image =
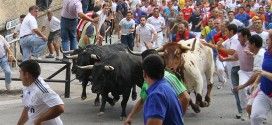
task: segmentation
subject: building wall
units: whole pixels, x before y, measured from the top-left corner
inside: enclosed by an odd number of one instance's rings
[[[17,18],[22,14],[27,14],[28,12],[28,8],[31,6],[36,4],[36,0],[0,0],[0,31],[2,31],[6,28],[5,27],[6,22]],[[51,3],[50,9],[54,11],[55,10],[59,10],[61,7],[62,0],[53,0],[52,5]],[[39,13],[40,17],[44,15],[44,12],[41,12]]]

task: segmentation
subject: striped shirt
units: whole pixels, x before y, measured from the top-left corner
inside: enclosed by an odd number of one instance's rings
[[[72,19],[76,19],[78,17],[78,13],[83,12],[82,7],[82,5],[81,0],[63,0],[61,15],[61,17]]]
[[[55,93],[43,79],[39,77],[39,78],[34,81],[31,85],[23,89],[23,96],[22,100],[23,104],[27,109],[28,107],[28,120],[29,124],[34,124],[34,121],[42,114],[43,114],[48,111],[49,108],[57,105],[64,104],[59,95]],[[43,125],[63,125],[62,121],[61,121],[60,117],[56,117],[56,118],[48,120],[43,122]]]
[[[182,93],[187,90],[182,81],[181,81],[174,75],[167,71],[165,71],[164,74],[164,78],[166,79],[173,89],[176,95],[178,96]],[[140,97],[144,100],[146,100],[147,96],[147,93],[148,85],[146,81],[143,84],[143,85],[141,89]]]

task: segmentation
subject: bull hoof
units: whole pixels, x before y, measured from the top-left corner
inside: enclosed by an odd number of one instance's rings
[[[86,96],[82,96],[81,99],[81,100],[85,100],[87,97]]]
[[[200,107],[204,108],[202,107],[208,107],[209,106],[208,102],[205,101],[200,103]]]
[[[132,96],[131,94],[132,98],[132,99],[134,102],[137,98],[137,93],[136,92],[132,92]]]
[[[209,107],[210,103],[211,100],[209,96],[205,96],[205,100],[208,104]]]
[[[104,115],[104,112],[100,112],[96,115],[100,116]]]
[[[201,111],[199,106],[195,105],[196,106],[192,106],[193,111],[196,113],[200,113],[200,111]]]

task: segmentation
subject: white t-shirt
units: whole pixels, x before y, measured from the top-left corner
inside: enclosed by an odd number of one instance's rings
[[[115,12],[116,12],[117,4],[116,2],[112,2],[112,11]]]
[[[98,30],[100,31],[102,25],[105,21],[107,17],[108,16],[104,13],[103,12],[102,10],[101,10],[96,13],[99,15],[99,19]]]
[[[9,48],[10,46],[7,42],[5,38],[1,35],[0,36],[0,58],[4,57],[6,54],[6,48]]]
[[[136,34],[140,35],[139,36],[140,42],[140,48],[141,46],[140,50],[141,52],[145,50],[146,49],[145,44],[145,43],[149,42],[153,42],[155,41],[150,41],[152,37],[152,33],[153,34],[156,32],[154,28],[151,24],[146,23],[145,26],[138,25],[136,28]]]
[[[57,105],[64,104],[59,95],[54,92],[49,86],[47,83],[45,83],[43,79],[39,77],[38,79],[29,86],[23,89],[23,96],[22,101],[24,106],[28,108],[28,121],[31,125],[35,124],[33,123],[39,116],[39,115],[44,113],[47,112],[50,107],[53,107]],[[43,121],[43,125],[63,125],[62,121],[59,116],[55,118],[44,122]]]
[[[29,13],[28,13],[24,19],[21,25],[19,36],[22,37],[29,34],[33,34],[32,30],[35,29],[39,28],[38,27],[38,26],[36,18]]]
[[[162,31],[162,27],[166,26],[165,25],[165,19],[161,16],[160,16],[157,18],[153,16],[152,16],[147,19],[147,23],[148,23],[154,26],[154,27],[156,31],[157,32],[158,32]]]
[[[223,42],[223,44],[224,48],[228,49],[237,50],[238,45],[240,45],[240,43],[238,39],[238,35],[237,34],[235,35]],[[230,65],[231,67],[238,66],[239,66],[239,61],[231,61],[226,63],[228,64],[226,65]]]
[[[265,48],[267,48],[267,43],[268,45],[267,41],[268,43],[269,33],[266,31],[264,31],[258,34],[255,32],[255,31],[250,33],[253,35],[257,34],[258,35],[262,38],[263,42],[263,43],[262,47]]]
[[[234,24],[238,27],[245,27],[245,25],[240,21],[236,19],[233,19],[230,23],[230,24]]]
[[[258,52],[254,57],[253,70],[254,71],[261,70],[262,68],[263,61],[265,50],[266,49],[261,48]]]
[[[49,27],[50,32],[54,32],[55,31],[60,30],[61,26],[60,25],[60,20],[54,16],[53,15],[50,21],[49,21],[47,17],[45,18],[43,26]]]
[[[133,28],[135,26],[135,22],[132,18],[129,22],[126,18],[124,18],[120,21],[119,26],[121,26],[121,35],[127,35],[133,33],[133,32],[128,31]]]

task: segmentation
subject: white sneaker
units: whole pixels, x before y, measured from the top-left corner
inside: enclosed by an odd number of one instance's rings
[[[60,58],[61,57],[57,56],[56,55],[55,60],[60,60]]]
[[[11,85],[10,84],[6,84],[5,86],[8,92],[9,91],[11,90]]]
[[[241,115],[241,121],[247,121],[248,120],[248,116],[246,112],[243,112]]]

